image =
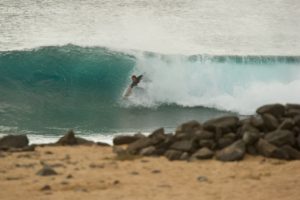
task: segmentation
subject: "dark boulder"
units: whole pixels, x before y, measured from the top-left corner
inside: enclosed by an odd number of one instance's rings
[[[76,137],[75,139],[75,134],[73,130],[69,130],[69,131],[55,143],[58,145],[77,145],[78,143]]]
[[[256,148],[259,154],[260,154],[267,157],[277,158],[282,159],[288,159],[289,157],[289,155],[285,152],[279,149],[279,148],[272,144],[267,141],[267,140],[260,138],[258,142],[256,144]]]
[[[298,149],[300,150],[300,134],[298,135],[296,140]]]
[[[246,151],[247,153],[251,155],[257,155],[258,153],[256,148],[254,147],[256,146],[248,145],[247,144]]]
[[[184,140],[178,141],[174,143],[170,146],[170,149],[181,151],[188,152],[194,152],[198,147],[197,141],[193,139],[189,139],[191,140]]]
[[[283,130],[293,130],[294,125],[294,121],[291,119],[288,118],[286,119],[279,125],[278,129]]]
[[[288,109],[286,112],[285,116],[288,117],[294,117],[298,115],[300,115],[300,109]]]
[[[241,136],[244,135],[245,132],[259,132],[261,131],[249,123],[246,123],[244,124],[238,129],[237,134]]]
[[[27,146],[28,146],[29,142],[27,135],[6,135],[0,139],[0,148],[23,148]]]
[[[235,139],[230,137],[223,137],[219,139],[218,138],[217,145],[218,149],[222,149],[230,145],[235,142]]]
[[[208,139],[213,139],[214,137],[214,133],[209,131],[203,130],[199,130],[197,131],[196,131],[195,135],[195,139],[199,140]]]
[[[167,159],[171,161],[176,160],[180,160],[183,158],[181,158],[183,154],[183,153],[182,151],[174,150],[169,150],[167,151],[166,151],[164,155]]]
[[[298,116],[295,116],[293,120],[294,120],[294,124],[298,126],[299,128],[300,126],[300,115],[296,115]]]
[[[280,149],[286,153],[287,154],[288,154],[290,160],[296,160],[294,159],[299,160],[300,160],[300,152],[294,148],[288,145],[286,145],[280,148]]]
[[[250,122],[250,124],[257,129],[261,131],[265,130],[264,129],[264,122],[261,116],[254,116],[250,117],[251,124]]]
[[[250,145],[254,144],[255,143],[259,140],[260,136],[260,133],[256,132],[252,132],[248,131],[250,132],[246,132],[243,134],[243,138],[242,138],[245,143],[245,144]]]
[[[155,146],[150,146],[145,148],[144,148],[140,150],[139,154],[143,156],[148,156],[155,155],[156,150]]]
[[[201,125],[198,121],[192,120],[193,121],[189,121],[184,123],[177,127],[175,132],[176,134],[179,133],[184,133],[193,134],[196,130],[200,130],[201,129]]]
[[[283,105],[279,104],[268,104],[270,105],[265,105],[260,107],[256,110],[257,114],[263,115],[264,114],[270,114],[276,117],[277,118],[278,118],[282,117],[285,113],[285,107]]]
[[[233,161],[242,160],[245,154],[246,148],[246,146],[244,142],[245,141],[239,140],[234,143],[218,152],[217,151],[216,158],[217,160],[226,161]]]
[[[293,132],[292,132],[288,130],[278,130],[271,132],[265,135],[265,140],[266,140],[272,144],[273,144],[279,147],[285,145],[292,145],[292,147],[295,143],[296,141]]]
[[[213,157],[214,156],[214,152],[208,148],[204,147],[200,149],[193,154],[192,155],[190,159],[192,160],[205,159],[209,159]]]
[[[165,139],[161,142],[155,145],[156,149],[156,152],[154,152],[158,155],[161,155],[165,153],[173,143],[177,141],[175,137],[173,136],[175,135],[169,134],[165,134]]]
[[[213,150],[217,147],[217,143],[213,140],[211,139],[209,140],[200,140],[198,143],[199,147],[206,147]]]
[[[154,143],[156,144],[164,141],[167,137],[167,136],[164,131],[164,128],[160,128],[156,130],[151,133],[148,137],[149,138],[151,138],[153,142]]]
[[[269,114],[264,114],[263,113],[262,118],[264,122],[264,126],[266,130],[271,131],[275,130],[279,126],[279,122],[278,121],[273,115]]]
[[[43,165],[43,168],[37,172],[37,175],[42,176],[46,176],[57,175],[57,172],[49,166],[45,165],[44,167]]]
[[[127,135],[120,135],[113,138],[113,144],[116,145],[120,145],[129,144],[134,142],[139,139],[141,138],[137,136]]]
[[[76,137],[77,143],[79,145],[92,145],[97,144],[93,141],[89,140],[79,137]]]
[[[300,104],[286,104],[286,108],[287,110],[294,109],[300,110]]]
[[[150,146],[154,145],[153,140],[152,142],[151,138],[140,138],[140,139],[134,142],[129,144],[127,148],[127,151],[131,154],[138,154],[140,150]]]
[[[231,132],[235,132],[239,123],[239,121],[238,117],[234,116],[224,116],[226,117],[215,118],[217,119],[212,119],[207,121],[203,124],[203,128],[208,131],[215,132],[216,132],[217,129],[220,129],[222,133],[223,134]]]

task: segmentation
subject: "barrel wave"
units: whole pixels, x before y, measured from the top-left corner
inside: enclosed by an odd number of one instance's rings
[[[91,133],[134,132],[141,129],[145,130],[160,126],[172,128],[182,121],[192,119],[204,120],[228,112],[233,112],[239,114],[252,114],[257,106],[267,103],[274,103],[299,102],[300,96],[297,92],[300,88],[300,57],[294,56],[258,56],[176,55],[170,55],[130,50],[122,51],[117,51],[101,47],[83,47],[71,45],[54,46],[18,51],[12,51],[0,52],[0,126],[1,132],[12,132],[49,133],[54,134],[63,129],[74,128],[84,133]],[[143,80],[128,99],[122,99],[122,93],[130,83],[131,74],[144,74]]]

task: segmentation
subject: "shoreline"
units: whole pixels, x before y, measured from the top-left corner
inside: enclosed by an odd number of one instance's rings
[[[29,145],[29,141],[27,135],[8,135],[0,138],[0,199],[12,200],[25,199],[39,200],[44,199],[126,199],[130,200],[151,199],[165,200],[170,199],[199,199],[203,200],[228,199],[232,200],[273,199],[298,200],[300,193],[297,186],[300,182],[300,105],[294,104],[270,104],[258,108],[255,115],[240,119],[235,116],[227,116],[211,119],[201,124],[194,120],[179,125],[173,133],[165,133],[163,128],[159,128],[148,135],[139,134],[131,135],[120,135],[113,138],[113,146],[106,143],[90,141],[86,138],[77,137],[72,129],[53,143]]]

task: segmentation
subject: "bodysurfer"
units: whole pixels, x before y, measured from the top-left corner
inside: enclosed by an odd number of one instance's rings
[[[141,79],[142,79],[143,75],[135,76],[137,75],[132,75],[131,80],[132,78],[132,83],[130,84],[130,88],[134,88],[132,87],[137,86]]]
[[[137,75],[133,75],[131,76],[132,82],[129,86],[125,91],[123,95],[124,99],[125,98],[131,95],[133,87],[137,86],[141,80],[143,76],[144,75],[135,76]]]

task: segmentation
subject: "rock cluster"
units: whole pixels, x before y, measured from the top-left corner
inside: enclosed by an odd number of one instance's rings
[[[300,105],[294,104],[280,105],[282,104],[270,104],[258,108],[256,112],[258,114],[241,119],[235,116],[225,116],[218,118],[209,120],[201,124],[197,121],[189,121],[178,126],[174,133],[166,134],[163,128],[157,129],[148,136],[134,135],[136,136],[117,136],[113,141],[115,145],[128,144],[127,148],[124,150],[127,154],[145,156],[164,156],[171,160],[194,160],[215,158],[222,161],[234,161],[243,159],[246,153],[253,155],[261,155],[267,157],[289,160],[300,159]]]

